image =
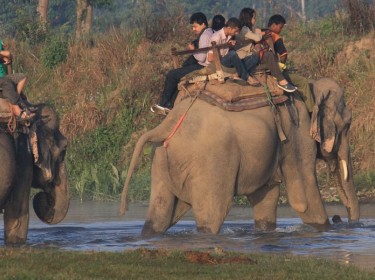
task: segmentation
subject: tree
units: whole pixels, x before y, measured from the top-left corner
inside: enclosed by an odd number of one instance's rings
[[[113,0],[77,0],[77,8],[76,13],[77,17],[76,26],[76,38],[80,38],[85,35],[88,35],[91,31],[93,16],[94,9],[94,5],[98,7],[107,6],[111,4]]]
[[[301,0],[301,13],[302,19],[305,23],[306,19],[305,6],[305,0]]]
[[[37,13],[38,13],[40,18],[40,22],[43,27],[47,27],[46,26],[48,22],[48,8],[49,0],[39,0],[38,3],[37,9]]]

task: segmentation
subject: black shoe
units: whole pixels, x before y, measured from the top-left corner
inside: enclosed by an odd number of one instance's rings
[[[287,92],[293,92],[297,90],[297,87],[293,86],[292,84],[288,83],[284,85],[282,85],[279,83],[277,83],[277,86]]]

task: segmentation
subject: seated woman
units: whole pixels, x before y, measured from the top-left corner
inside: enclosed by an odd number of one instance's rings
[[[283,75],[280,69],[277,61],[275,56],[271,50],[265,50],[261,53],[254,51],[254,44],[251,43],[237,50],[238,55],[243,61],[246,69],[248,73],[252,73],[258,64],[259,62],[267,67],[270,71],[272,76],[274,76],[278,82],[277,86],[287,92],[293,92],[297,90],[297,88],[288,82]],[[249,39],[253,40],[256,44],[262,40],[262,31],[256,27],[253,32],[253,27],[256,21],[256,13],[254,9],[248,8],[243,8],[240,13],[239,19],[241,23],[241,29],[238,38],[239,41],[243,41]]]

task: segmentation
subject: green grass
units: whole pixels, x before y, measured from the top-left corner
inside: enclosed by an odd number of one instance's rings
[[[351,265],[341,265],[335,262],[308,257],[299,257],[287,255],[225,253],[221,255],[205,252],[193,252],[188,253],[181,251],[148,250],[144,249],[119,253],[97,252],[77,252],[53,250],[21,249],[0,249],[0,261],[1,279],[169,279],[279,279],[374,279],[375,272],[363,271]]]

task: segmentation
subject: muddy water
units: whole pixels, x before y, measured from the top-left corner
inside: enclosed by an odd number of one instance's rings
[[[259,232],[255,231],[250,207],[236,207],[232,209],[219,235],[205,235],[196,232],[192,213],[188,213],[186,217],[162,236],[150,238],[142,238],[140,235],[143,224],[147,206],[142,204],[131,204],[125,217],[118,217],[119,203],[78,202],[73,200],[66,219],[61,223],[54,226],[48,226],[39,221],[31,210],[30,228],[27,245],[32,247],[43,248],[58,248],[68,250],[120,251],[142,247],[151,248],[162,248],[197,249],[212,250],[217,247],[221,248],[225,251],[254,252],[263,252],[279,254],[310,255],[317,257],[332,259],[344,264],[354,264],[360,267],[375,270],[375,205],[361,205],[361,221],[357,224],[347,224],[345,209],[341,206],[327,206],[327,210],[330,217],[338,213],[343,219],[344,223],[336,225],[329,231],[319,232],[312,228],[303,224],[296,214],[288,207],[279,207],[278,212],[278,224],[275,232]],[[1,233],[0,243],[3,244],[3,238]],[[0,230],[4,230],[2,224]]]

